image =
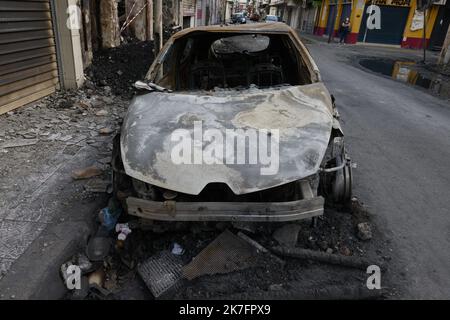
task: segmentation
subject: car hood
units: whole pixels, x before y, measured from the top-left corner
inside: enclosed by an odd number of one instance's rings
[[[224,183],[236,194],[243,194],[271,188],[315,174],[318,170],[328,145],[333,121],[332,104],[329,93],[323,84],[319,83],[301,86],[287,86],[273,89],[225,90],[211,94],[200,92],[177,93],[155,92],[135,97],[131,103],[122,128],[121,139],[121,154],[126,174],[139,180],[167,189],[189,194],[198,195],[208,183]],[[245,143],[235,146],[228,145],[227,133]],[[262,147],[263,141],[269,141],[267,148],[273,152],[267,151],[264,158],[257,153],[267,150]],[[244,139],[255,133],[259,138],[255,144]],[[256,162],[249,160],[257,154]],[[185,161],[180,161],[180,154]],[[223,150],[223,157],[219,150]]]

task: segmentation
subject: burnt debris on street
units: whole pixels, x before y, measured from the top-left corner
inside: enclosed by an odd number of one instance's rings
[[[450,4],[446,1],[366,1],[240,1],[92,0],[68,1],[45,0],[39,1],[0,1],[0,247],[0,299],[129,300],[318,300],[442,299],[450,298],[448,238],[449,215],[448,172],[450,119]]]

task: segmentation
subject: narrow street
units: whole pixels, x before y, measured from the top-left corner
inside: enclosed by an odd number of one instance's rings
[[[450,174],[448,170],[450,155],[450,102],[432,96],[426,92],[359,68],[354,59],[355,55],[395,57],[411,53],[396,49],[330,45],[316,41],[307,45],[320,69],[324,82],[335,97],[342,119],[343,127],[352,157],[358,166],[354,173],[354,192],[366,204],[373,215],[377,225],[392,242],[392,250],[399,254],[392,259],[395,280],[402,283],[404,294],[401,298],[446,298],[450,298],[450,250]]]
[[[0,0],[0,300],[145,300],[144,309],[155,300],[170,300],[174,307],[160,304],[165,315],[208,317],[264,315],[272,319],[282,308],[274,300],[450,300],[450,0],[179,0]],[[305,311],[294,301],[292,315]],[[314,308],[334,312],[338,308]],[[344,304],[345,313],[355,312]],[[130,312],[125,307],[113,311]],[[149,305],[156,312],[158,303]]]

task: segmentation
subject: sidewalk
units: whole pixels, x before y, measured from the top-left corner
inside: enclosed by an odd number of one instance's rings
[[[89,225],[97,209],[106,203],[105,183],[109,182],[110,154],[114,133],[118,128],[128,102],[112,95],[109,90],[85,89],[74,92],[60,92],[24,107],[0,116],[0,289],[2,279],[15,264],[24,265],[19,260],[29,253],[35,258],[37,252],[29,252],[31,244],[42,234],[47,239],[38,250],[42,250],[41,255],[64,242],[70,243],[72,239],[85,236],[79,234],[80,224]],[[102,174],[90,179],[78,180],[72,179],[72,171],[95,165],[101,170]],[[59,225],[67,225],[63,237],[44,231]],[[30,266],[29,273],[33,273],[33,261],[26,261]],[[75,230],[70,228],[71,222]],[[54,252],[55,256],[61,253]]]
[[[400,57],[409,58],[417,61],[421,61],[423,57],[423,50],[411,49],[389,45],[370,43],[344,44],[338,44],[339,40],[336,36],[331,43],[328,43],[328,36],[318,36],[316,35],[303,33],[297,30],[297,34],[306,44],[310,43],[334,46],[346,50],[350,50],[357,53],[375,56],[379,54],[391,54],[395,57]],[[437,62],[440,52],[427,50],[426,52],[427,62],[432,65]]]

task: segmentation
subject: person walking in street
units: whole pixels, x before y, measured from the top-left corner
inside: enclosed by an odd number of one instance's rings
[[[350,19],[347,17],[341,25],[340,30],[340,39],[339,43],[342,44],[344,41],[344,45],[347,36],[350,31]]]

